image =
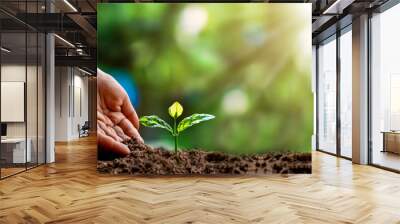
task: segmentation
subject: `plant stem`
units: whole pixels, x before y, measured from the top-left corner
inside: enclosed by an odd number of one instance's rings
[[[176,124],[176,118],[174,118],[174,133],[175,147],[175,153],[177,153],[178,143],[178,134]]]
[[[177,134],[176,136],[175,134],[175,153],[177,153],[178,137]]]

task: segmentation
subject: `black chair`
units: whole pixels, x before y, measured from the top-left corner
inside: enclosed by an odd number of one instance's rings
[[[79,138],[83,137],[87,137],[89,135],[90,125],[89,121],[84,121],[86,122],[82,125],[84,126],[80,126],[78,123]]]

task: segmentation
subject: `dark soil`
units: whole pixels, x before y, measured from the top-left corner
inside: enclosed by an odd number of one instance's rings
[[[127,143],[131,153],[127,156],[123,158],[119,158],[109,161],[98,161],[98,171],[104,173],[119,174],[142,175],[228,175],[234,175],[247,174],[254,175],[300,173],[311,173],[311,153],[271,153],[252,155],[231,155],[219,152],[208,152],[197,149],[186,151],[181,151],[176,154],[163,148],[153,148],[147,145],[138,143],[132,140]]]

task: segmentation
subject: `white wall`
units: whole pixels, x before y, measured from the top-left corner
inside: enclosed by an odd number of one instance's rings
[[[72,96],[74,100],[74,108],[72,109],[73,113],[72,112],[73,117],[72,122],[72,133],[71,131],[72,136],[77,137],[79,136],[78,128],[78,124],[82,126],[85,122],[86,121],[88,121],[88,78],[80,75],[83,74],[79,72],[77,76],[76,71],[78,70],[75,70],[74,80],[73,84],[74,86],[74,90],[73,92],[74,96]]]
[[[68,95],[69,91],[69,85],[70,81],[69,72],[69,68],[65,67],[56,67],[55,70],[55,141],[68,141],[69,137],[68,133],[70,132],[70,124],[68,123],[69,111],[69,105],[68,101],[70,100]]]
[[[26,69],[25,65],[9,64],[8,66],[7,64],[1,66],[1,81],[7,82],[10,81],[26,82],[25,78],[26,74]],[[25,122],[7,122],[7,137],[25,137]],[[36,97],[36,90],[35,88],[33,92],[28,91],[34,89],[28,89],[27,97],[31,98]],[[34,69],[36,74],[36,67],[30,66],[26,67],[29,75]],[[27,114],[28,118],[28,122],[32,120],[37,117],[31,117],[31,114]],[[30,99],[27,99],[27,102],[31,102],[34,100]],[[8,108],[1,108],[2,110],[6,110]],[[36,85],[36,81],[35,83],[31,83],[35,85]],[[29,125],[30,128],[33,125]]]
[[[79,138],[78,125],[83,125],[85,121],[88,121],[88,78],[81,72],[78,69],[70,67],[56,67],[56,76],[55,107],[55,141],[68,141]]]
[[[38,158],[40,163],[44,163],[44,152],[45,148],[44,135],[45,134],[44,127],[45,123],[43,109],[44,111],[44,98],[43,79],[44,75],[42,72],[42,67],[30,66],[25,67],[25,64],[3,64],[1,67],[1,82],[24,82],[26,85],[26,107],[22,106],[22,114],[26,112],[27,120],[20,122],[5,122],[7,125],[7,138],[25,138],[26,135],[29,140],[29,142],[32,153],[31,153],[33,163]],[[1,108],[1,110],[10,110],[10,108]],[[6,112],[12,113],[12,111],[8,111]],[[8,96],[2,96],[3,98]]]

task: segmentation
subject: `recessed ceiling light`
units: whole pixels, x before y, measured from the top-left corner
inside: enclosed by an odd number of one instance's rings
[[[74,12],[78,12],[78,10],[67,0],[63,0],[65,4],[69,6]]]
[[[344,9],[346,8],[354,2],[356,0],[335,0],[327,9],[326,8],[322,14],[326,15],[327,14],[342,14]]]
[[[75,45],[74,45],[70,42],[60,36],[56,34],[53,35],[63,42],[73,48],[75,48]]]
[[[85,70],[78,67],[78,71],[79,70],[84,73],[90,76],[93,75],[91,73]]]
[[[4,47],[1,47],[1,49],[0,47],[1,51],[3,51],[7,53],[10,53],[12,51]]]

